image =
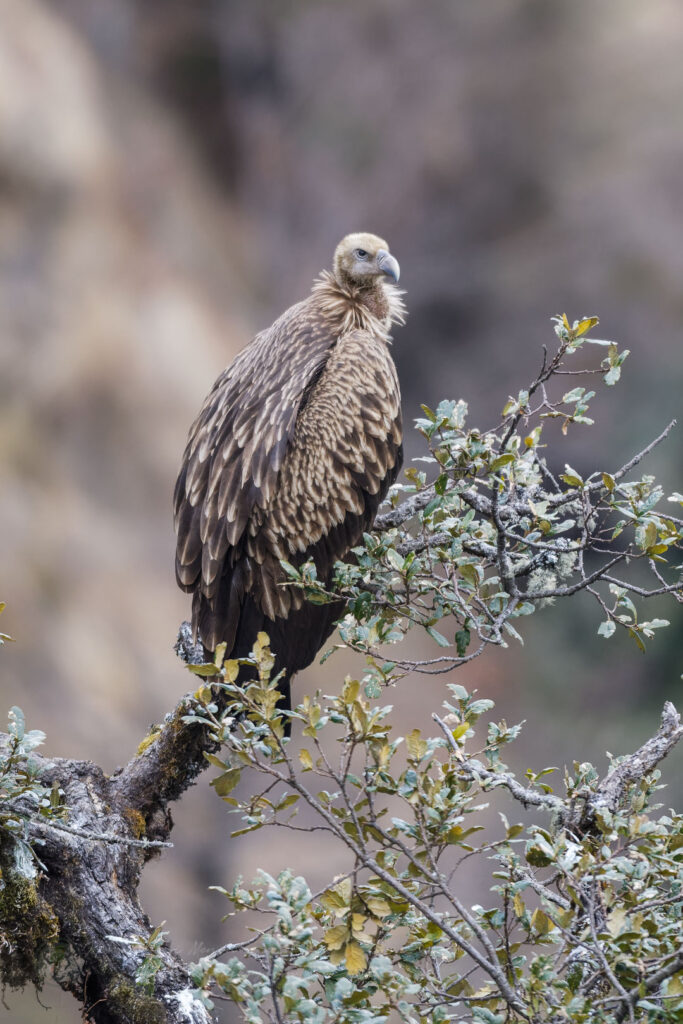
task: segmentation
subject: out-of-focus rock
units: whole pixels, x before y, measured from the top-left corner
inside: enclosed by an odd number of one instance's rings
[[[0,12],[0,523],[2,598],[9,603],[2,624],[17,642],[2,649],[1,705],[20,704],[30,723],[47,731],[49,748],[61,754],[95,758],[108,769],[131,755],[147,724],[171,706],[189,684],[170,647],[188,605],[174,583],[171,491],[187,430],[200,401],[216,375],[251,335],[243,293],[248,242],[228,203],[205,180],[184,135],[159,104],[99,61],[83,38],[49,5],[30,0],[6,0]],[[195,918],[195,893],[188,887],[177,892],[173,905],[186,921]],[[202,799],[194,804],[191,830],[203,827]],[[35,1001],[29,998],[18,1013],[21,1019],[31,1020]],[[151,882],[151,902],[157,885],[165,888],[163,867]],[[180,854],[173,870],[187,872],[187,860]]]

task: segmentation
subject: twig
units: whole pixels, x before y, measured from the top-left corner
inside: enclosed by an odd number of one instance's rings
[[[616,1024],[621,1024],[627,1014],[632,1013],[632,1008],[643,995],[655,991],[663,982],[683,969],[683,948],[681,948],[670,963],[655,973],[648,979],[643,981],[635,988],[629,992],[626,999],[615,1013],[614,1017]]]
[[[503,786],[508,789],[513,796],[526,807],[532,806],[544,808],[554,812],[561,810],[564,805],[562,799],[550,794],[542,794],[523,786],[512,776],[506,773],[495,773],[483,767],[480,763],[469,760],[461,761],[461,769],[472,777],[477,777],[488,783],[490,787]],[[463,753],[458,747],[449,726],[434,712],[431,717],[438,724],[445,736],[452,750],[461,758]]]

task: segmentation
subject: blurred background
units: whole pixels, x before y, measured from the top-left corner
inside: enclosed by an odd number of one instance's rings
[[[600,333],[631,349],[622,385],[594,400],[597,428],[559,440],[555,458],[578,468],[613,470],[681,412],[683,386],[683,12],[677,0],[486,0],[382,0],[333,4],[315,0],[2,0],[0,20],[0,597],[9,604],[0,625],[17,640],[0,651],[0,708],[20,704],[31,727],[46,730],[48,753],[95,759],[109,770],[130,757],[143,733],[188,687],[188,677],[171,652],[177,626],[190,607],[174,583],[171,494],[187,430],[215,376],[256,331],[304,294],[344,233],[365,228],[385,236],[401,263],[410,319],[394,338],[407,422],[443,397],[467,399],[473,424],[492,425],[507,396],[529,382],[552,335],[549,316],[600,314]],[[558,765],[576,756],[604,766],[604,751],[625,752],[654,731],[663,699],[681,700],[681,615],[672,607],[652,609],[673,620],[642,656],[622,639],[597,639],[598,609],[581,597],[526,621],[526,645],[477,660],[457,680],[496,700],[500,716],[529,723],[511,758],[516,767]],[[260,832],[239,842],[228,837],[237,826],[203,778],[176,809],[175,849],[147,869],[142,896],[153,922],[166,921],[173,943],[190,959],[231,939],[223,907],[206,887],[290,864],[316,885],[330,877],[318,846]],[[72,1023],[81,1019],[75,1002],[49,983],[41,996],[6,994],[0,1020]],[[425,727],[446,694],[441,677],[411,680],[393,695],[403,728]],[[680,436],[675,436],[647,465],[672,489],[683,490]],[[355,662],[338,657],[301,677],[295,689],[335,688]],[[665,766],[665,803],[683,796],[680,756]],[[473,877],[474,896],[485,903],[488,879]]]

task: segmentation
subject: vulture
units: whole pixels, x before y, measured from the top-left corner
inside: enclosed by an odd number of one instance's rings
[[[192,629],[209,656],[221,642],[226,642],[226,658],[248,657],[259,630],[269,635],[277,672],[284,672],[278,685],[289,710],[291,676],[311,663],[343,612],[343,601],[319,605],[307,602],[301,589],[289,585],[281,560],[298,567],[313,559],[319,580],[329,585],[335,561],[344,558],[368,530],[402,463],[402,430],[399,382],[389,350],[391,325],[404,323],[404,305],[397,287],[400,266],[383,239],[367,232],[346,235],[335,250],[332,271],[323,270],[307,298],[291,307],[247,345],[217,379],[190,431],[174,493],[174,518],[177,535],[176,576],[180,588],[192,594]]]

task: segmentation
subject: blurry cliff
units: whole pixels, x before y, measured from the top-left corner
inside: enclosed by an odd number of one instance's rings
[[[683,228],[683,13],[674,1],[498,0],[476,5],[456,0],[350,2],[199,0],[5,0],[0,10],[0,575],[5,627],[18,641],[1,652],[0,706],[21,705],[33,727],[46,729],[50,751],[95,759],[109,768],[127,757],[148,723],[167,710],[188,684],[170,649],[187,606],[173,579],[170,496],[188,426],[216,374],[257,330],[305,292],[343,233],[363,227],[387,236],[402,265],[411,319],[394,344],[408,424],[422,402],[467,397],[473,420],[485,426],[537,367],[551,313],[601,314],[604,331],[632,349],[622,386],[595,405],[607,469],[682,411]],[[629,747],[624,724],[651,715],[663,696],[678,697],[680,624],[658,639],[644,659],[622,646],[574,644],[572,630],[551,611],[534,623],[526,647],[474,665],[465,681],[495,696],[508,719],[531,718],[534,726],[518,756],[541,762]],[[215,904],[206,910],[203,890],[263,854],[256,842],[231,848],[224,809],[204,785],[179,808],[178,849],[149,873],[149,908],[190,954],[225,935]],[[410,722],[440,703],[441,683],[418,681],[397,695]],[[676,440],[652,464],[679,489],[683,460]],[[576,635],[592,635],[597,625],[592,608],[574,608]],[[307,678],[331,687],[345,666],[334,662]],[[583,436],[566,440],[566,459],[581,468]],[[28,1021],[46,1017],[29,998],[14,1012]],[[66,1002],[50,1019],[76,1020]]]

